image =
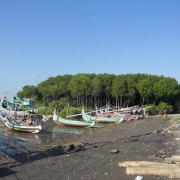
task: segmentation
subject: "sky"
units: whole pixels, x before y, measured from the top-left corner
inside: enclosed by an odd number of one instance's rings
[[[180,84],[180,9],[180,0],[0,0],[0,65],[1,69],[0,74],[0,98],[5,92],[9,100],[26,85],[33,85],[35,86],[51,77],[68,74],[75,75],[79,73],[85,73],[89,74],[93,73],[98,74],[104,73],[117,75],[122,74],[135,74],[140,73],[175,78]]]

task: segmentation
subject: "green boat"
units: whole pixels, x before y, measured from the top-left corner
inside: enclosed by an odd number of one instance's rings
[[[53,117],[53,121],[57,124],[63,126],[72,126],[81,127],[90,128],[94,126],[95,122],[96,121],[91,121],[87,122],[85,121],[73,120],[65,119],[60,116],[56,115],[56,114],[54,111]]]
[[[82,113],[82,118],[87,122],[91,121],[95,121],[101,123],[119,123],[123,121],[123,118],[121,117],[114,118],[110,117],[99,117],[87,115],[84,111],[84,109],[82,109],[81,115]]]
[[[53,115],[53,121],[57,124],[63,126],[71,126],[82,127],[89,128],[94,126],[95,122],[96,121],[87,122],[83,121],[73,120],[65,119],[59,116],[55,115]]]

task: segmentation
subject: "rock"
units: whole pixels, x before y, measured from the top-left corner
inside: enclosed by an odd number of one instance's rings
[[[75,149],[76,152],[81,151],[87,150],[86,149],[86,148],[82,146],[78,145],[80,146],[76,146]]]
[[[138,175],[135,179],[136,180],[143,180],[143,177]]]
[[[114,149],[110,151],[110,153],[115,154],[119,153],[120,151],[116,149]]]
[[[64,147],[65,152],[66,151],[70,151],[74,149],[74,147],[75,149],[74,144],[69,144],[69,145]]]
[[[167,159],[165,159],[164,163],[169,164],[174,164],[173,160]]]
[[[164,149],[163,149],[159,151],[159,155],[165,155],[166,154],[166,150]]]

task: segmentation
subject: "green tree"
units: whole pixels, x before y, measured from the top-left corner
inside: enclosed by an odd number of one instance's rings
[[[103,83],[102,82],[98,77],[94,77],[92,80],[92,85],[91,83],[92,89],[92,97],[94,97],[94,101],[95,103],[94,104],[98,105],[97,102],[97,97],[99,97],[99,96],[102,92],[102,87]]]
[[[152,93],[152,85],[150,80],[148,79],[143,79],[139,81],[137,85],[137,89],[140,94],[142,98],[142,100],[141,104],[143,105],[146,97],[148,101],[148,97],[150,97]]]
[[[90,90],[91,86],[91,79],[90,79],[85,75],[81,74],[77,74],[79,75],[74,76],[71,80],[68,85],[68,89],[70,92],[71,96],[75,98],[76,96],[77,102],[77,106],[82,106],[86,105],[87,107],[87,96],[90,95],[91,89]]]
[[[21,99],[24,98],[34,98],[35,88],[35,86],[31,85],[27,85],[23,87],[22,90],[22,91],[17,92],[17,97]]]
[[[173,97],[179,93],[178,87],[178,83],[175,79],[171,78],[167,78],[161,77],[161,79],[155,83],[153,87],[153,91],[156,97],[160,96],[160,100],[162,100],[163,99],[166,103],[169,97]]]
[[[118,75],[114,80],[112,86],[112,96],[116,98],[116,107],[118,106],[122,107],[123,105],[123,98],[125,95],[127,91],[127,83],[126,79],[124,75]],[[119,100],[120,97],[120,102]]]

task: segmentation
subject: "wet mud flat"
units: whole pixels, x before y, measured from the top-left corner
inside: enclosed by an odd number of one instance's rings
[[[76,138],[84,133],[91,133],[91,131],[95,131],[99,129],[99,128],[103,128],[104,126],[97,125],[93,128],[88,129],[79,127],[58,126],[54,123],[52,119],[51,119],[45,123],[43,123],[43,130],[36,134],[31,133],[21,132],[13,130],[13,131],[9,129],[5,126],[4,122],[0,121],[0,135],[1,133],[0,140],[0,159],[7,155],[12,156],[24,153],[30,153],[33,151],[39,151],[43,149],[45,149],[62,144],[68,141],[72,141],[70,140]]]
[[[173,117],[169,115],[165,121],[160,117],[151,117],[144,119],[138,119],[138,120],[120,123],[110,124],[106,127],[90,133],[84,133],[76,137],[73,137],[63,144],[54,144],[50,147],[39,150],[35,150],[30,152],[6,157],[0,160],[0,175],[1,179],[71,179],[84,179],[89,180],[93,179],[104,180],[108,179],[119,180],[129,180],[135,179],[136,175],[127,175],[124,167],[119,167],[118,163],[125,161],[146,161],[163,162],[165,158],[180,154],[178,150],[179,146],[179,141],[177,140],[179,136],[179,127],[176,127],[167,131],[162,135],[159,130],[169,127],[173,122]],[[168,180],[168,177],[152,176],[143,176],[145,180],[152,180],[157,179],[164,180]]]

